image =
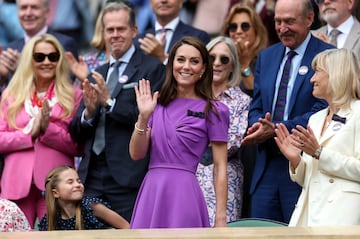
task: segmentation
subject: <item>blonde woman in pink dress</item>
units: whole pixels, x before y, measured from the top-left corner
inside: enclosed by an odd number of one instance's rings
[[[78,152],[77,144],[72,140],[68,130],[69,124],[78,107],[82,95],[80,90],[73,86],[70,77],[70,73],[67,63],[64,50],[59,41],[49,33],[31,38],[25,46],[22,52],[18,67],[6,90],[3,92],[0,107],[0,153],[5,155],[5,164],[1,180],[1,197],[14,201],[19,206],[26,216],[32,228],[37,217],[41,219],[46,212],[46,207],[42,192],[45,190],[44,181],[48,172],[54,168],[61,165],[74,166],[74,157]]]

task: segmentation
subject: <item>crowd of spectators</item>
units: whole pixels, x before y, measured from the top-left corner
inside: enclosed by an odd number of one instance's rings
[[[88,197],[97,199],[88,203],[91,208],[99,202],[106,202],[123,221],[119,228],[196,227],[220,227],[244,217],[263,218],[282,222],[292,226],[346,225],[360,225],[360,218],[351,205],[360,205],[358,191],[348,196],[360,183],[356,128],[359,78],[360,42],[360,0],[225,0],[220,2],[212,0],[0,0],[0,117],[1,221],[10,220],[10,213],[18,212],[18,223],[5,225],[3,231],[28,231],[34,229],[46,213],[45,195],[51,192],[58,211],[47,209],[60,220],[72,219],[71,228],[84,229],[79,223],[81,216],[75,208]],[[71,203],[72,210],[66,211],[62,197],[53,192],[59,189],[56,182],[53,191],[45,192],[46,175],[59,166],[66,166],[81,183],[64,183],[70,188],[80,188],[82,195]],[[333,200],[351,200],[345,212],[356,214],[347,221],[328,220],[339,210]],[[323,183],[328,199],[322,207],[312,205],[320,200],[314,191],[318,182]],[[346,130],[351,132],[351,142],[344,145],[337,140]],[[64,228],[51,222],[44,230]],[[336,87],[343,91],[344,98],[337,95]],[[314,210],[320,213],[319,220],[314,219]],[[349,89],[340,86],[340,78]],[[42,225],[50,223],[45,216]],[[343,195],[334,199],[332,193]]]

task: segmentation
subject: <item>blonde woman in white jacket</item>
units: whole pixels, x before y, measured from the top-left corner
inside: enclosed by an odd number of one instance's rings
[[[359,63],[352,51],[344,49],[331,49],[318,54],[314,59],[312,65],[315,73],[310,82],[314,85],[313,96],[326,100],[329,106],[311,116],[307,128],[298,126],[290,131],[282,124],[277,125],[275,140],[281,151],[289,161],[289,172],[292,180],[302,186],[302,192],[296,205],[290,221],[289,226],[311,226],[360,225],[360,99],[360,74]]]

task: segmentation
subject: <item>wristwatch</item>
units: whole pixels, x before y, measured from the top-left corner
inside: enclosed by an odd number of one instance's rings
[[[247,77],[250,76],[251,72],[251,69],[248,67],[244,69],[241,73],[241,74],[243,77]]]
[[[313,157],[316,159],[319,159],[321,153],[323,148],[321,145],[317,150],[316,148],[316,150],[312,156]]]
[[[106,100],[106,104],[105,109],[108,111],[112,108],[114,104],[114,100],[111,98],[110,98]]]

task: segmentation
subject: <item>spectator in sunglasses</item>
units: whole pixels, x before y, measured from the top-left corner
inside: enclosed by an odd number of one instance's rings
[[[71,37],[55,32],[49,29],[46,23],[49,15],[49,0],[17,0],[18,17],[21,25],[24,31],[24,37],[15,40],[9,43],[0,55],[0,86],[4,89],[7,85],[17,67],[22,50],[26,42],[33,37],[46,33],[54,35],[60,42],[66,51],[70,51],[76,58],[78,55],[77,44]]]
[[[226,221],[229,222],[239,220],[241,215],[243,192],[243,167],[242,163],[237,155],[240,147],[241,140],[246,131],[248,124],[248,111],[251,98],[242,91],[239,86],[240,80],[240,67],[236,47],[232,39],[223,36],[219,36],[208,43],[207,48],[209,52],[213,68],[213,76],[212,89],[215,98],[223,103],[228,107],[230,112],[227,149],[228,153],[227,173],[228,181],[228,192],[226,214]],[[214,225],[216,212],[216,197],[212,176],[214,172],[212,149],[211,145],[209,145],[198,166],[196,175],[204,194],[208,209],[210,221],[210,225]]]
[[[68,131],[68,126],[79,105],[81,97],[81,91],[72,85],[69,69],[63,48],[55,37],[49,34],[45,34],[31,38],[25,46],[21,55],[18,66],[7,88],[3,93],[0,106],[0,153],[5,155],[5,164],[1,180],[1,197],[15,202],[24,213],[32,228],[37,216],[40,220],[46,212],[45,201],[41,194],[45,189],[43,183],[48,172],[57,166],[64,165],[74,166],[74,157],[77,153],[77,146],[72,140]]]
[[[257,57],[260,51],[267,46],[267,33],[261,19],[252,7],[242,4],[236,4],[231,8],[229,15],[225,20],[222,32],[224,36],[229,36],[235,43],[237,48],[238,58],[240,65],[241,76],[240,87],[245,93],[251,97],[253,96],[254,82],[254,75]],[[256,152],[256,147],[251,145],[250,145],[240,147],[239,156],[243,162],[244,170],[244,181],[243,186],[244,190],[243,197],[243,202],[242,215],[246,217],[250,217],[250,195],[249,193],[252,174],[255,162]]]
[[[237,48],[239,63],[240,61],[240,68],[243,79],[241,83],[241,89],[250,96],[252,96],[254,85],[254,77],[253,73],[255,69],[257,54],[268,45],[267,32],[259,16],[251,6],[242,4],[236,4],[231,9],[229,15],[226,19],[222,30],[222,34],[229,37],[234,40]]]
[[[314,35],[325,41],[330,43],[334,45],[338,48],[344,48],[348,49],[353,50],[359,61],[360,59],[360,23],[355,16],[352,15],[352,10],[355,5],[355,1],[343,0],[315,0],[315,1],[319,8],[320,16],[327,24],[315,31],[314,30]]]

